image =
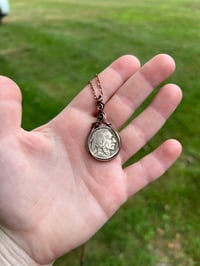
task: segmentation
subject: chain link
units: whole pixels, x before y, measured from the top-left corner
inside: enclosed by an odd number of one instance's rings
[[[92,81],[90,81],[88,82],[90,86],[91,90],[95,100],[98,102],[100,98],[101,99],[103,100],[103,91],[100,81],[98,74],[96,74],[95,77],[97,85],[97,89],[99,93],[99,95],[98,97],[93,84]]]

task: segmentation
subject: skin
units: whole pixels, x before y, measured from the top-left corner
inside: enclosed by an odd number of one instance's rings
[[[155,135],[175,109],[181,100],[182,94],[180,88],[174,84],[166,84],[158,92],[151,104],[136,118],[120,132],[122,143],[121,151],[115,159],[109,162],[98,162],[91,157],[85,146],[88,134],[92,124],[95,120],[95,103],[90,89],[87,85],[62,112],[46,124],[29,132],[21,128],[21,92],[17,85],[8,78],[1,76],[0,81],[0,228],[35,261],[39,264],[45,264],[50,263],[60,256],[85,242],[100,229],[103,225],[128,198],[159,177],[174,163],[181,153],[181,145],[178,141],[171,139],[164,142],[154,151],[129,167],[123,169],[122,165]],[[119,129],[154,89],[174,72],[175,68],[174,60],[170,56],[162,54],[156,56],[141,67],[138,59],[131,55],[127,55],[119,58],[99,74],[104,93],[105,111],[108,120],[114,127]]]

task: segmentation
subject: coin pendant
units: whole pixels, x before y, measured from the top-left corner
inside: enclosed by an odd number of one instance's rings
[[[112,159],[119,153],[120,147],[120,137],[117,131],[116,131],[109,125],[100,125],[97,127],[93,127],[90,133],[88,140],[88,146],[90,154],[96,159],[102,161],[108,161]]]

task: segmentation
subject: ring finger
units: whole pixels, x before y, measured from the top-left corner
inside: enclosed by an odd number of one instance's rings
[[[177,85],[172,84],[168,84],[163,87],[149,106],[138,116],[125,128],[121,131],[122,145],[121,156],[123,164],[128,159],[147,143],[148,140],[155,135],[157,131],[161,128],[168,118],[176,108],[180,101],[182,97],[182,93],[180,89]]]

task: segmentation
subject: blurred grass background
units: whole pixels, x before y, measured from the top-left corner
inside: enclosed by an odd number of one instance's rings
[[[10,1],[11,12],[0,28],[0,74],[8,76],[16,81],[23,91],[23,127],[29,130],[46,122],[62,110],[96,72],[100,71],[116,58],[124,54],[135,54],[143,63],[158,53],[168,53],[175,58],[177,65],[177,71],[168,81],[180,84],[183,90],[184,99],[181,105],[162,130],[134,159],[150,151],[164,140],[170,137],[178,138],[183,144],[184,149],[182,157],[164,177],[145,189],[127,202],[115,216],[88,243],[86,247],[86,266],[200,266],[200,199],[199,195],[200,181],[199,177],[200,145],[199,139],[200,131],[200,78],[199,74],[200,62],[200,0],[143,0],[139,1],[127,0],[99,0],[95,1],[89,0],[36,0],[30,1],[20,0]],[[73,266],[78,265],[80,249],[77,249],[56,261],[55,266]]]

